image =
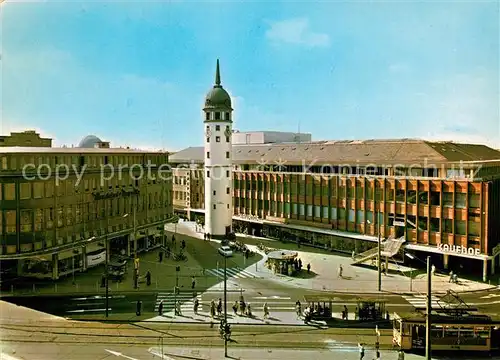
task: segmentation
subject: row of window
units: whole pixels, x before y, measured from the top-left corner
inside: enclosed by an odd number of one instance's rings
[[[89,168],[99,167],[103,165],[126,166],[137,164],[143,165],[150,163],[157,166],[168,163],[168,157],[166,154],[122,155],[49,155],[45,154],[40,156],[28,155],[8,154],[10,155],[0,157],[0,170],[21,170],[29,164],[32,168],[27,170],[33,170],[33,167],[39,167],[44,166],[52,169],[57,165],[66,165],[69,167],[80,167],[85,165]]]
[[[375,224],[374,212],[368,211],[349,209],[331,207],[300,204],[295,203],[271,202],[264,201],[264,207],[257,207],[265,212],[269,211],[271,216],[286,217],[290,215],[302,216],[344,221],[359,224],[367,223]],[[453,223],[455,226],[455,234],[462,235],[466,235],[466,226],[467,222],[463,220],[443,219],[442,224],[440,218],[428,218],[424,216],[419,216],[417,220],[416,216],[407,215],[407,228],[411,230],[417,228],[422,231],[427,231],[449,233],[453,233]],[[388,226],[394,226],[394,221],[400,219],[404,222],[404,215],[399,214],[379,213],[378,223],[383,224],[384,222]],[[471,217],[468,222],[468,234],[472,236],[479,236],[481,223]],[[241,201],[235,200],[235,208],[242,207],[249,207],[250,202]]]
[[[229,112],[221,112],[215,111],[217,112],[206,112],[205,115],[206,120],[223,120],[230,121],[231,119],[231,113]]]
[[[59,197],[64,196],[69,196],[77,194],[81,191],[105,191],[127,187],[138,187],[141,181],[130,178],[121,178],[117,177],[110,180],[98,179],[100,178],[85,179],[77,183],[77,180],[61,180],[57,186],[53,180],[39,182],[29,182],[19,183],[19,193],[20,199],[29,199],[50,198],[55,195]],[[0,183],[0,200],[16,200],[15,183]],[[157,179],[148,179],[147,183],[150,185],[163,184],[167,183],[167,180]]]
[[[231,176],[231,172],[230,170],[226,170],[226,178],[232,177]],[[208,179],[209,177],[210,179],[210,175],[211,175],[209,170],[207,170],[206,174]]]
[[[230,159],[230,152],[228,151],[226,151],[226,159]],[[209,159],[210,159],[210,152],[207,152],[206,154],[206,158]],[[206,176],[209,177],[209,175]]]
[[[338,186],[338,194],[336,187],[314,187],[310,184],[299,183],[298,190],[288,182],[280,183],[255,182],[255,180],[251,185],[249,181],[245,183],[245,188],[248,192],[252,189],[265,192],[269,190],[271,193],[296,195],[303,196],[324,196],[354,199],[365,199],[365,194],[367,200],[383,201],[383,188],[376,188],[366,187],[366,195],[363,187],[352,187]],[[418,204],[423,204],[437,206],[441,206],[441,193],[434,191],[422,191],[408,190],[406,191],[401,189],[387,188],[385,193],[386,197],[386,201],[390,202],[394,201],[402,203],[406,201],[410,204],[416,204],[418,199]],[[443,206],[452,207],[455,200],[455,207],[464,209],[467,205],[467,193],[462,193],[442,192]],[[480,208],[480,194],[476,193],[469,193],[468,199],[470,208]],[[235,190],[241,187],[242,183],[235,178],[234,183]],[[255,184],[256,187],[250,186]]]
[[[153,210],[168,207],[172,204],[167,197],[163,198],[159,192],[148,196],[139,196],[137,204],[130,198],[121,198],[102,200],[81,204],[60,206],[55,209],[51,207],[44,209],[24,209],[20,210],[20,232],[27,232],[47,230],[53,229],[54,226],[59,227],[69,226],[83,223],[89,221],[100,220],[114,216],[125,216],[133,213],[134,206],[139,213],[147,210]],[[16,233],[16,210],[4,210],[4,220],[0,211],[0,235],[2,232],[2,225],[5,220],[5,233]]]

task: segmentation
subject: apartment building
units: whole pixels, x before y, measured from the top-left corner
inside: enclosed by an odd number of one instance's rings
[[[74,148],[26,147],[0,147],[0,259],[2,271],[10,270],[15,275],[55,279],[100,263],[113,253],[131,256],[151,246],[160,236],[166,222],[171,221],[173,213],[171,172],[167,166],[169,154],[128,149],[87,146]]]
[[[234,217],[233,226],[237,232],[246,232],[294,241],[304,242],[331,249],[358,253],[376,245],[378,233],[382,238],[405,237],[404,249],[423,259],[431,254],[434,263],[443,269],[465,269],[483,274],[484,279],[497,270],[500,250],[500,152],[483,145],[463,144],[406,139],[395,140],[325,141],[303,143],[233,144]],[[173,169],[174,181],[178,183],[174,190],[174,204],[176,211],[187,213],[191,218],[203,215],[203,164],[205,155],[202,147],[190,147],[170,156],[170,162],[178,168]],[[197,187],[192,188],[193,180]]]

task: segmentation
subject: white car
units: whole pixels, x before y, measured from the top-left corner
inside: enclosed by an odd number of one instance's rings
[[[230,257],[234,254],[233,253],[230,247],[226,245],[220,246],[218,250],[220,254],[226,257]]]

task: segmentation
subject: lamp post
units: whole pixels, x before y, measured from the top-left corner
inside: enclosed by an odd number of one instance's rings
[[[378,211],[374,214],[376,215],[375,222],[375,226],[377,233],[377,261],[378,281],[378,290],[380,293],[381,289],[382,278],[381,273],[381,239],[380,235],[379,216],[380,212]],[[368,220],[366,221],[370,224],[373,224]]]
[[[224,328],[225,331],[227,327],[227,257],[224,255]],[[227,337],[225,333],[224,334],[224,345],[225,357],[227,358],[228,354],[227,353]]]
[[[413,266],[411,267],[410,282],[410,292],[412,292],[412,287],[413,271]],[[416,259],[415,258],[414,256],[408,253],[405,253],[405,256],[412,260]]]
[[[427,258],[427,292],[426,315],[426,335],[425,333],[426,343],[425,356],[426,360],[431,360],[431,332],[432,320],[431,322],[432,304],[431,300],[432,292],[432,285],[431,262],[431,258],[429,255]]]

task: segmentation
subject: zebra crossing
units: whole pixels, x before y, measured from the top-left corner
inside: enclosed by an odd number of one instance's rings
[[[418,294],[419,295],[404,295],[402,296],[405,300],[416,308],[425,308],[427,303],[427,295],[423,294],[422,295]],[[439,298],[435,296],[431,295],[431,306],[433,309],[436,308],[441,308],[441,306],[439,303]]]
[[[237,267],[235,268],[228,268],[226,269],[228,278],[235,278],[239,279],[248,278],[257,278],[257,276],[250,272],[246,270]],[[205,274],[221,278],[222,280],[224,277],[224,268],[218,268],[216,269],[205,269]]]
[[[194,298],[192,293],[188,293],[182,292],[176,295],[170,292],[161,292],[157,294],[154,312],[158,312],[160,302],[163,301],[163,312],[165,313],[174,310],[176,301],[181,302],[181,311],[191,310],[192,312],[194,305]],[[201,295],[196,296],[200,302],[199,307],[200,312],[202,308],[201,299]]]

